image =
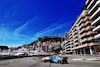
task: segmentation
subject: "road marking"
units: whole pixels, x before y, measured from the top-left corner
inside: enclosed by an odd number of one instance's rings
[[[68,59],[69,61],[72,60],[100,60],[100,58],[95,58],[97,59]]]

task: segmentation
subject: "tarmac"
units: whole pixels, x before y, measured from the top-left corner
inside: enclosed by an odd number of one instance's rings
[[[68,60],[71,61],[82,61],[80,60],[85,61],[100,61],[100,54],[96,55],[89,55],[91,54],[83,55],[70,55],[72,54],[62,55],[61,54],[57,56],[68,57]]]

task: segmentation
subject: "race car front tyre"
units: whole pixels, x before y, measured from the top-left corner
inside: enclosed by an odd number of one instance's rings
[[[53,63],[52,59],[51,61],[50,59],[50,63]]]
[[[46,58],[44,61],[45,62],[47,62]]]

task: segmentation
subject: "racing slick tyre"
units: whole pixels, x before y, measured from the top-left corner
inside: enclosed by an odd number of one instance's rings
[[[64,62],[62,61],[58,61],[62,64],[64,64]]]
[[[47,62],[46,58],[44,61],[45,62]]]
[[[66,60],[65,63],[68,64],[68,60]]]
[[[52,59],[51,61],[50,59],[50,63],[53,63]]]

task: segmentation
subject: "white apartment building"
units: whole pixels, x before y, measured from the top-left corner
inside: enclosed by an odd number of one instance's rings
[[[66,43],[66,54],[72,54],[73,53],[72,50],[73,45],[71,43],[73,42],[70,42],[69,38]]]
[[[88,11],[89,10],[88,14],[90,14],[90,20],[92,21],[91,25],[94,26],[96,27],[92,30],[97,33],[96,34],[94,37],[94,38],[98,40],[100,44],[100,1],[100,0],[87,0],[86,3]],[[99,51],[100,51],[100,45],[99,46]],[[98,46],[96,47],[97,49],[98,47]]]
[[[100,45],[97,39],[94,38],[97,33],[94,31],[93,31],[95,28],[95,26],[92,26],[92,20],[90,19],[91,17],[89,13],[88,15],[89,11],[90,10],[83,10],[83,11],[78,18],[71,29],[70,30],[69,32],[70,44],[72,46],[71,50],[72,50],[74,54],[82,54],[86,55],[87,54],[92,54],[90,55],[98,53],[99,51],[98,45]]]

